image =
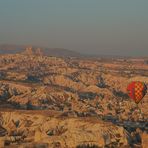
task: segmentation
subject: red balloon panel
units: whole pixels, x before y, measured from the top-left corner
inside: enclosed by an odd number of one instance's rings
[[[146,85],[142,82],[136,81],[132,82],[128,85],[127,89],[128,93],[128,94],[130,97],[131,98],[137,103],[139,103],[145,95],[147,90],[147,89]]]

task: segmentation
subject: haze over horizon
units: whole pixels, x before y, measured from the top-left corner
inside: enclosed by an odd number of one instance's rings
[[[42,1],[38,0],[22,1],[16,0],[10,1],[6,0],[4,1],[0,0],[0,44],[8,44],[31,45],[36,45],[45,47],[70,49],[74,51],[78,51],[82,53],[101,55],[111,55],[134,56],[148,56],[148,10],[147,8],[148,4],[148,0],[142,0],[140,1],[136,0],[126,1],[128,0],[122,1],[114,0],[110,1],[86,0],[80,0],[70,1],[66,0],[60,1],[50,1],[46,0]]]

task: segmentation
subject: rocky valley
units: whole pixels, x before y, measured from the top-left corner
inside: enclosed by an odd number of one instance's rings
[[[40,50],[36,50],[36,55],[32,49],[27,47],[27,50],[21,53],[11,54],[1,54],[0,57],[0,143],[0,147],[17,148],[49,148],[97,148],[101,147],[110,148],[121,148],[140,147],[147,148],[148,142],[148,93],[138,105],[128,97],[126,89],[130,81],[136,80],[145,82],[148,86],[148,67],[147,58],[94,58],[65,56],[67,57],[47,56],[43,55]]]

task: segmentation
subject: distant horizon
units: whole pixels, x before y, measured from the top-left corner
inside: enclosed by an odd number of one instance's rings
[[[108,55],[135,56],[148,56],[148,10],[147,8],[148,4],[148,0],[133,0],[129,1],[127,0],[121,1],[117,0],[107,1],[91,0],[80,0],[70,1],[66,0],[58,1],[50,1],[46,0],[42,1],[38,0],[23,1],[17,0],[10,1],[6,0],[4,1],[0,0],[0,44],[6,43],[10,44],[29,45],[34,45],[46,47],[56,48],[60,48],[69,49],[74,51],[83,53],[97,55],[95,54]]]
[[[98,54],[100,53],[96,54],[87,53],[80,51],[76,51],[71,49],[56,47],[49,47],[37,45],[29,45],[15,44],[10,44],[2,43],[4,44],[0,44],[0,51],[1,49],[2,51],[1,46],[12,46],[27,47],[37,48],[46,49],[57,49],[61,50],[59,49],[63,50],[67,50],[73,52],[74,52],[83,56],[94,57],[98,57],[102,56],[107,57],[121,57],[130,58],[128,57],[135,58],[148,58],[148,55],[143,56],[139,56],[138,54],[138,56],[134,55],[118,55],[114,54],[116,55],[112,54]],[[12,49],[6,49],[9,50],[14,50]]]

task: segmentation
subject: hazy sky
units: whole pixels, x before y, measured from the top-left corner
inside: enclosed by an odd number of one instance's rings
[[[41,46],[65,48],[88,53],[95,54],[127,55],[143,55],[148,56],[148,0],[0,0],[0,44],[6,43],[10,44],[14,44],[41,45]]]

